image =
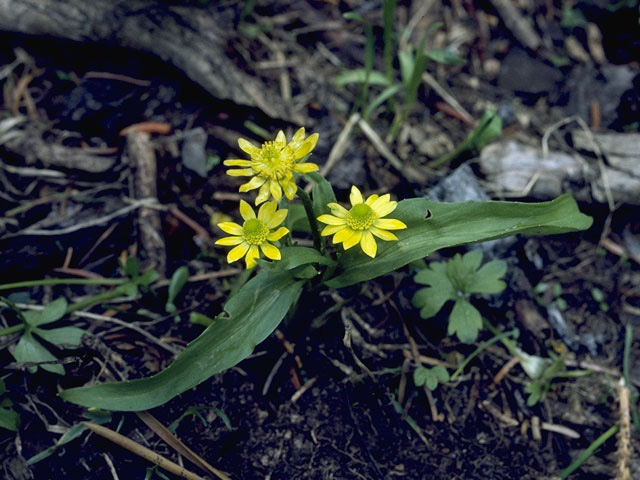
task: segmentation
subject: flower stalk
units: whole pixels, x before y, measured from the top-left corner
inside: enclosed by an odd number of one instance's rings
[[[313,206],[311,199],[308,193],[302,189],[298,189],[297,194],[301,200],[303,204],[306,214],[308,218],[312,234],[314,246],[318,251],[322,252],[322,245],[320,233],[318,228],[318,224],[314,213]]]

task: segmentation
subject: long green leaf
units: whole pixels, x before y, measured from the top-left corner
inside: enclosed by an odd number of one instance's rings
[[[364,69],[352,69],[344,72],[338,75],[335,79],[336,84],[339,86],[343,86],[352,83],[362,83],[366,81],[369,85],[389,86],[389,82],[384,74],[378,71],[372,71],[368,72]]]
[[[400,240],[396,242],[378,242],[379,249],[376,258],[372,259],[363,254],[358,245],[348,251],[339,259],[339,267],[335,276],[325,283],[337,289],[386,274],[442,248],[495,239],[519,233],[523,234],[544,235],[584,230],[590,227],[593,219],[579,212],[575,200],[569,195],[563,195],[551,201],[541,203],[495,202],[440,203],[424,199],[410,199],[399,202],[397,209],[389,216],[407,223],[408,229],[395,232]]]
[[[298,296],[303,283],[292,278],[289,272],[271,272],[264,270],[244,285],[225,305],[226,314],[218,315],[212,324],[179,355],[169,367],[157,374],[147,378],[123,382],[106,383],[88,387],[75,388],[63,391],[60,395],[65,400],[88,407],[97,407],[109,410],[130,411],[146,410],[163,404],[179,394],[201,383],[213,375],[233,366],[251,354],[256,345],[263,341],[275,329]]]

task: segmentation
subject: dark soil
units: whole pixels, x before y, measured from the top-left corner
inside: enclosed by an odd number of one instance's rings
[[[427,322],[412,305],[414,266],[363,285],[317,295],[305,291],[295,312],[244,362],[149,412],[167,427],[192,407],[203,407],[180,421],[175,434],[199,455],[234,479],[552,479],[620,418],[617,385],[622,370],[625,327],[633,326],[630,375],[633,385],[640,386],[640,267],[629,238],[639,239],[640,221],[636,206],[623,204],[613,212],[596,201],[579,205],[595,221],[588,232],[553,237],[519,238],[512,244],[496,246],[489,254],[508,261],[507,291],[478,301],[477,307],[499,330],[519,329],[519,345],[530,354],[549,358],[549,351],[564,358],[568,369],[593,368],[587,377],[555,379],[545,400],[528,407],[525,372],[517,365],[496,382],[496,376],[512,357],[499,342],[483,351],[456,381],[441,385],[430,395],[412,383],[412,341],[421,355],[456,365],[493,334],[484,329],[475,345],[464,345],[446,334],[447,309]],[[33,59],[30,69],[21,66],[5,80],[0,120],[29,112],[23,102],[12,115],[11,97],[23,75],[34,74],[28,86],[48,141],[66,146],[111,150],[119,161],[102,174],[47,166],[2,149],[0,157],[0,283],[72,276],[63,266],[113,279],[121,276],[120,259],[137,255],[144,264],[149,258],[141,248],[136,214],[63,235],[24,235],[19,232],[32,225],[67,227],[121,208],[133,193],[122,129],[139,122],[167,122],[172,133],[152,136],[157,162],[158,203],[173,206],[215,237],[220,233],[210,226],[211,215],[235,215],[238,184],[216,160],[205,178],[185,166],[185,133],[200,127],[208,134],[204,154],[222,159],[238,156],[236,137],[253,138],[250,121],[272,133],[296,128],[285,119],[270,119],[257,109],[216,99],[160,60],[124,48],[5,34],[0,35],[0,66],[11,64],[19,47]],[[67,360],[65,377],[16,365],[10,352],[19,335],[0,337],[2,377],[21,420],[17,433],[0,428],[0,464],[7,479],[144,479],[151,464],[97,435],[82,435],[39,462],[27,466],[26,460],[55,444],[68,427],[82,421],[85,410],[58,398],[58,391],[90,382],[149,376],[167,366],[173,357],[166,349],[122,325],[84,318],[66,320],[95,334],[81,349],[52,352]],[[497,109],[505,122],[504,135],[539,142],[545,127],[575,112],[566,79],[584,66],[565,52],[564,40],[569,34],[586,43],[584,26],[561,27],[562,2],[535,1],[524,12],[546,44],[539,52],[526,51],[501,20],[492,2],[435,3],[418,30],[437,20],[445,22],[432,41],[446,45],[460,35],[460,54],[468,61],[464,67],[431,64],[428,71],[477,119],[488,105]],[[382,32],[380,2],[256,2],[253,12],[242,8],[253,2],[228,2],[221,6],[243,20],[229,30],[228,53],[235,63],[277,93],[281,69],[265,67],[272,54],[262,37],[239,33],[257,27],[287,53],[294,105],[308,120],[307,131],[321,133],[313,159],[322,166],[348,118],[358,91],[334,86],[334,76],[343,69],[362,67],[364,34],[361,25],[343,18],[342,13],[356,9],[374,25],[381,71]],[[188,321],[191,311],[216,316],[239,277],[231,275],[187,283],[177,300],[177,316],[164,311],[167,287],[153,285],[134,300],[98,305],[90,311],[133,323],[172,347],[182,347],[204,330]],[[355,133],[344,156],[329,175],[342,201],[353,182],[365,191],[390,191],[397,198],[423,195],[464,161],[476,165],[472,154],[436,172],[425,167],[430,154],[413,155],[414,146],[404,137],[395,147],[406,163],[429,173],[428,185],[415,184],[386,163],[360,133]],[[163,210],[161,236],[166,246],[166,276],[185,264],[193,275],[228,270],[224,249],[216,248],[173,212]],[[600,25],[607,62],[638,71],[637,25],[617,22],[638,8],[613,11],[595,1],[578,3],[586,20]],[[448,145],[458,145],[472,128],[446,110],[437,94],[422,88],[408,123],[428,136],[444,136]],[[640,125],[633,98],[639,98],[637,82],[609,91],[602,126],[632,132]],[[184,461],[134,414],[114,412],[106,426],[176,462]],[[618,476],[619,443],[612,437],[569,478],[610,479]],[[13,301],[43,305],[62,295],[72,300],[104,291],[105,287],[56,286],[0,291],[0,295],[23,293]],[[522,70],[519,78],[489,75],[487,59]],[[397,2],[397,24],[406,25],[420,2]],[[63,178],[27,174],[12,167],[53,168],[66,173]],[[386,132],[393,117],[384,111],[370,121],[379,132]],[[549,317],[561,297],[564,329]],[[433,254],[428,260],[443,260],[464,249],[450,249]],[[631,455],[631,478],[640,478],[638,455]],[[19,321],[9,309],[3,309],[3,327]],[[351,325],[351,351],[344,346],[345,325]],[[632,430],[631,451],[638,453],[638,431]],[[178,478],[157,469],[150,478]],[[554,148],[565,148],[560,135],[550,140]],[[339,27],[312,28],[325,22],[342,23]],[[190,2],[207,14],[208,2]],[[544,424],[539,438],[533,433],[536,422]],[[604,293],[601,301],[594,300],[594,288]],[[185,461],[186,469],[206,475]],[[554,66],[551,57],[567,58]]]

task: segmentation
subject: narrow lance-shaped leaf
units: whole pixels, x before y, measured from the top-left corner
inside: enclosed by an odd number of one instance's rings
[[[157,374],[147,378],[128,381],[107,383],[65,390],[60,395],[65,400],[89,407],[97,407],[109,410],[132,411],[146,410],[163,404],[174,397],[206,380],[211,376],[235,365],[251,354],[256,345],[273,332],[297,297],[303,284],[293,279],[289,272],[276,272],[262,271],[239,290],[225,305],[226,314],[218,315],[210,326],[181,353],[169,367]]]
[[[563,195],[551,201],[542,203],[496,202],[441,203],[423,199],[412,199],[400,201],[392,216],[407,224],[408,229],[395,232],[400,240],[396,242],[378,242],[378,255],[372,260],[356,248],[346,251],[339,261],[339,267],[335,276],[326,282],[328,286],[338,288],[364,281],[386,274],[442,248],[495,239],[517,234],[545,235],[584,230],[590,227],[592,218],[580,213],[574,200],[570,195]]]

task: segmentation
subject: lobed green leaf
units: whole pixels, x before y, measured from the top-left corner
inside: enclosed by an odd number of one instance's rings
[[[477,339],[478,333],[482,326],[482,319],[478,310],[465,299],[458,299],[454,305],[450,315],[448,327],[448,335],[456,334],[460,341],[464,343],[471,344]]]
[[[471,293],[492,294],[499,293],[506,288],[506,283],[500,279],[505,275],[507,267],[506,262],[499,260],[495,260],[485,264],[478,270],[467,280],[465,288],[467,293]]]

